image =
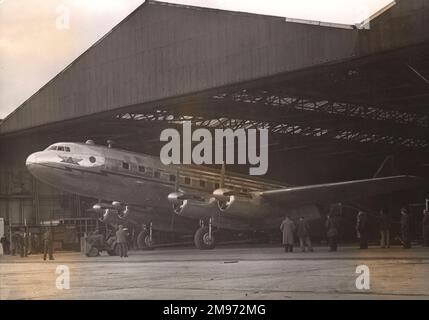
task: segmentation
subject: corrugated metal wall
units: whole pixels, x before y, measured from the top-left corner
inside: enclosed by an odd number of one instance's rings
[[[429,0],[404,0],[371,24],[371,30],[349,30],[290,23],[276,18],[226,12],[215,10],[191,8],[155,3],[144,4],[101,41],[84,54],[24,104],[0,126],[0,133],[6,133],[128,106],[182,95],[301,69],[324,63],[347,59],[420,42],[428,40],[429,20],[428,8]]]

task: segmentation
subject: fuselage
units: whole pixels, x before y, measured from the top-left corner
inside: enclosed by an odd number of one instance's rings
[[[26,161],[26,165],[31,174],[44,183],[66,192],[109,202],[118,202],[133,209],[127,210],[127,220],[135,224],[150,224],[159,230],[178,232],[185,232],[189,229],[194,230],[200,219],[210,220],[216,227],[234,230],[258,230],[277,229],[282,216],[286,214],[296,217],[305,216],[312,220],[320,217],[320,211],[314,206],[305,206],[301,208],[282,206],[266,201],[258,194],[267,190],[285,189],[291,186],[248,176],[228,173],[201,166],[185,165],[163,165],[159,158],[143,154],[97,145],[90,141],[86,143],[55,143],[42,151],[31,154]],[[118,217],[122,218],[121,214],[109,215],[105,213],[103,217]],[[224,201],[222,193],[228,195]]]
[[[167,199],[168,195],[179,185],[181,190],[195,194],[208,195],[220,187],[220,172],[212,169],[200,166],[179,166],[175,165],[167,166],[162,164],[159,158],[142,154],[90,144],[78,143],[55,143],[43,151],[31,154],[26,161],[27,168],[36,178],[45,183],[67,192],[84,196],[111,201],[119,201],[131,205],[164,208],[172,209]],[[230,173],[225,178],[225,187],[243,194],[286,187],[285,185]],[[180,179],[177,185],[176,179]]]

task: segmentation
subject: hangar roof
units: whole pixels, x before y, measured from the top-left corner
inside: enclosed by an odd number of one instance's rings
[[[109,113],[119,113],[130,108],[137,109],[174,99],[201,96],[209,97],[225,91],[269,84],[284,86],[286,80],[293,92],[319,98],[333,99],[367,105],[379,104],[387,108],[408,107],[420,107],[428,101],[427,88],[422,82],[427,70],[427,46],[429,39],[429,0],[400,0],[398,4],[371,23],[370,30],[353,30],[290,22],[280,18],[148,1],[137,9],[102,39],[89,49],[6,118],[0,127],[0,135],[10,134],[94,115]],[[396,82],[388,75],[383,78],[367,81],[365,72],[356,72],[347,62],[366,59],[400,49],[418,51],[415,61],[403,61],[402,65],[409,69],[417,85],[411,89],[401,81]],[[340,82],[343,70],[330,66],[345,66],[349,76],[357,75],[354,81]],[[326,76],[313,78],[312,69],[321,74]],[[380,68],[389,68],[389,64],[383,65],[376,63]],[[408,53],[401,55],[398,50],[397,57],[408,57]],[[369,87],[374,91],[367,95]]]

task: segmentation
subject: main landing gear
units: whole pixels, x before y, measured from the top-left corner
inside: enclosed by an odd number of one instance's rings
[[[146,250],[154,250],[154,245],[153,232],[152,223],[149,224],[149,230],[147,227],[142,230],[139,234],[137,238],[137,244],[139,249]]]
[[[210,250],[215,248],[216,244],[216,236],[212,226],[212,218],[210,218],[206,227],[203,220],[200,220],[200,227],[196,232],[194,236],[194,242],[196,247],[201,250]]]

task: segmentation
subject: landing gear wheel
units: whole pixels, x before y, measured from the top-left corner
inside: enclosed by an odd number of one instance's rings
[[[120,256],[121,252],[121,249],[119,244],[115,244],[114,249],[115,256]]]
[[[91,247],[87,253],[86,255],[89,257],[95,257],[99,255],[99,251],[97,247]]]
[[[154,250],[154,241],[152,236],[152,239],[151,239],[149,231],[145,230],[140,232],[137,238],[137,244],[139,249],[144,250]]]
[[[207,227],[200,227],[196,232],[194,238],[194,242],[196,247],[201,250],[211,250],[215,248],[216,244],[216,237],[213,231],[210,239],[209,232],[209,228]]]

